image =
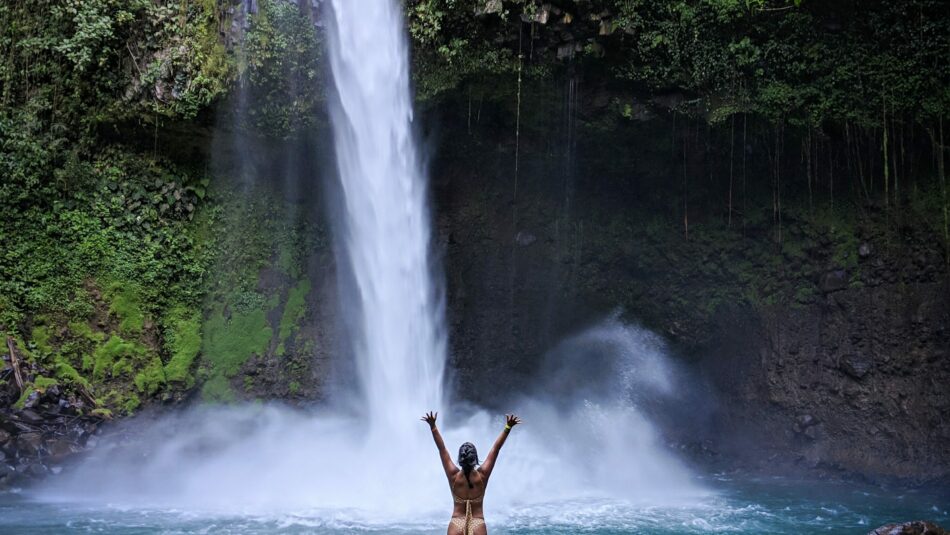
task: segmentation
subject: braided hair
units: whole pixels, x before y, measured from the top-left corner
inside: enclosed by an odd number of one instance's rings
[[[477,451],[474,445],[467,441],[460,446],[458,457],[458,463],[462,469],[469,487],[470,488],[474,488],[469,478],[471,472],[479,463]]]

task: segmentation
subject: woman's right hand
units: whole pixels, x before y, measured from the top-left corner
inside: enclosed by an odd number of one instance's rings
[[[425,414],[421,419],[423,421],[429,424],[430,429],[434,429],[436,425],[437,413],[430,411]]]
[[[508,428],[512,428],[517,425],[521,423],[520,418],[513,414],[506,414],[506,425]]]

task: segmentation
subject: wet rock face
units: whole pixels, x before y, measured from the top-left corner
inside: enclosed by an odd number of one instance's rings
[[[592,178],[590,168],[579,170],[573,183],[556,149],[544,172],[521,176],[518,205],[513,206],[509,161],[493,154],[479,155],[482,166],[457,164],[472,156],[467,151],[436,167],[433,175],[436,213],[446,275],[453,378],[461,398],[502,410],[506,397],[530,389],[544,363],[543,354],[560,340],[621,308],[625,319],[640,323],[662,336],[713,385],[715,411],[708,435],[697,437],[696,426],[673,422],[662,430],[672,441],[706,443],[740,469],[760,463],[766,472],[781,464],[836,475],[851,474],[922,481],[950,478],[950,320],[950,283],[939,243],[925,227],[908,227],[900,245],[880,233],[881,223],[873,214],[847,234],[847,241],[831,238],[807,220],[788,225],[780,268],[746,251],[772,239],[770,233],[734,242],[724,238],[704,250],[699,232],[690,241],[641,223],[653,213],[637,203],[638,195],[611,181],[608,173]],[[792,287],[789,293],[756,300],[727,292],[736,271],[744,289],[763,283]],[[666,175],[668,168],[644,164],[630,173],[641,178]],[[711,299],[701,295],[709,287],[720,292]],[[744,262],[749,266],[730,273],[730,267]]]
[[[740,428],[749,420],[744,436],[755,437],[764,448],[793,465],[877,477],[906,479],[919,482],[950,479],[950,392],[947,387],[950,382],[950,302],[946,283],[926,283],[900,287],[884,284],[871,288],[851,288],[830,293],[814,306],[796,310],[774,307],[742,328],[733,329],[728,336],[732,341],[712,361],[705,364],[718,383],[725,404],[734,412],[721,423],[728,428]]]
[[[95,445],[95,435],[98,431],[103,419],[83,415],[77,402],[60,397],[58,392],[48,391],[37,398],[32,408],[17,410],[7,408],[0,411],[0,489],[22,484],[60,472],[65,464],[75,455]]]
[[[948,535],[950,532],[930,522],[920,521],[914,521],[901,524],[889,524],[878,528],[868,533],[868,535]]]

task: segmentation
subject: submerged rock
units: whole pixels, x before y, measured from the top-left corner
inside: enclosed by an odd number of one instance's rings
[[[868,533],[868,535],[946,535],[950,534],[949,532],[930,522],[920,521],[914,521],[901,524],[889,524],[878,528]]]

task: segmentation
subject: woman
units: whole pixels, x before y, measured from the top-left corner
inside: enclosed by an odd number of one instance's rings
[[[482,504],[487,484],[499,452],[512,428],[521,422],[516,415],[506,415],[506,426],[498,437],[484,462],[479,466],[477,451],[473,444],[466,442],[459,448],[458,463],[461,469],[453,463],[447,451],[442,437],[436,425],[437,413],[429,412],[421,419],[429,424],[435,442],[448,480],[455,504],[452,518],[448,527],[447,535],[487,535],[487,528],[484,520]]]

